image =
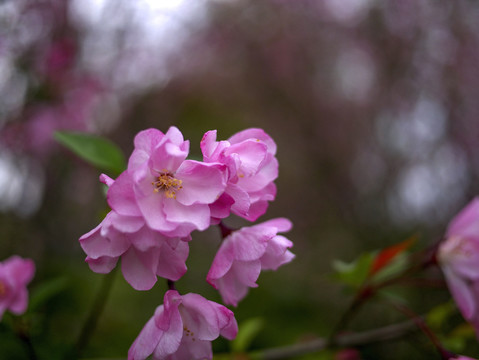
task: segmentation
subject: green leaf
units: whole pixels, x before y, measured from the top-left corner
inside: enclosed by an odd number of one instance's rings
[[[373,261],[376,254],[370,253],[362,253],[357,259],[350,263],[346,263],[342,261],[338,260],[333,260],[333,267],[335,271],[334,277],[340,282],[347,285],[352,286],[356,288],[360,287],[367,278]]]
[[[248,349],[251,343],[256,336],[262,329],[264,325],[264,320],[261,318],[252,318],[242,322],[239,326],[239,330],[236,338],[232,342],[232,350],[235,352],[246,352]]]
[[[440,329],[443,324],[447,323],[449,318],[457,312],[457,309],[452,301],[447,302],[436,306],[427,313],[426,320],[427,324],[433,329]]]
[[[119,175],[126,167],[126,161],[122,152],[116,145],[107,139],[102,137],[86,133],[72,132],[56,131],[54,135],[55,140],[69,149],[87,162],[101,170],[112,173],[112,175]]]
[[[31,312],[36,310],[50,299],[57,295],[66,289],[68,285],[68,280],[64,277],[60,277],[43,283],[34,288],[31,294],[29,302],[29,306],[28,311]]]

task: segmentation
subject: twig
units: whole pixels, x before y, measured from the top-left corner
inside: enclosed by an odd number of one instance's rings
[[[417,330],[417,325],[415,321],[411,320],[383,327],[376,329],[353,334],[347,334],[338,336],[330,341],[324,338],[318,338],[304,343],[281,347],[263,350],[252,354],[251,358],[261,360],[278,360],[320,351],[328,348],[335,347],[343,348],[348,347],[353,347],[396,339],[401,337],[410,332]]]
[[[76,357],[79,357],[84,349],[87,345],[90,339],[93,334],[97,324],[99,318],[104,309],[109,294],[117,271],[117,267],[115,267],[110,273],[105,275],[102,282],[101,286],[95,298],[89,314],[84,323],[79,336],[75,349]]]

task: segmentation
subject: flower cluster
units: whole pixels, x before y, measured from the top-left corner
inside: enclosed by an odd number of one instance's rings
[[[80,244],[87,255],[86,261],[92,270],[99,273],[109,273],[121,257],[122,276],[136,290],[149,290],[155,285],[158,276],[168,279],[170,283],[179,280],[187,270],[185,262],[188,256],[192,231],[201,231],[218,224],[225,229],[222,219],[234,214],[248,221],[255,221],[266,212],[269,201],[274,200],[277,191],[274,182],[278,175],[275,141],[261,129],[247,129],[236,134],[226,141],[216,141],[216,131],[207,132],[200,143],[204,161],[188,160],[189,143],[175,126],[164,133],[153,128],[137,133],[134,142],[134,150],[129,159],[127,169],[114,180],[102,173],[100,180],[108,186],[107,200],[111,210],[98,226],[80,238]],[[172,285],[164,298],[164,304],[158,307],[153,317],[146,325],[130,349],[129,359],[145,359],[152,354],[155,359],[212,359],[211,341],[221,335],[229,339],[236,337],[237,325],[233,313],[225,307],[195,294],[180,295]],[[277,233],[289,231],[292,225],[288,219],[278,218],[234,231],[229,228],[208,272],[207,281],[219,291],[225,303],[236,306],[247,293],[250,287],[255,287],[261,270],[276,270],[279,266],[292,260],[294,256],[288,249],[292,247],[292,242]]]
[[[5,311],[8,310],[16,314],[21,314],[25,312],[28,302],[28,291],[26,287],[28,283],[32,280],[35,270],[35,266],[32,260],[28,259],[23,259],[18,256],[11,256],[11,257],[0,263],[0,320],[1,320]]]

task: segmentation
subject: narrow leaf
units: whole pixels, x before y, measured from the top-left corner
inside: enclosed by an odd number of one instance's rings
[[[102,137],[86,133],[72,132],[56,131],[54,135],[55,140],[66,147],[87,162],[101,170],[113,173],[116,175],[120,174],[126,167],[126,161],[121,151],[114,143],[107,139]]]
[[[391,263],[391,262],[397,255],[402,253],[412,246],[417,239],[417,235],[415,235],[404,241],[381,250],[375,258],[373,262],[369,272],[369,276],[372,276]]]
[[[248,349],[251,343],[259,332],[261,331],[264,325],[264,322],[262,318],[252,318],[243,322],[239,325],[239,329],[237,337],[232,341],[232,350],[235,352],[246,352]]]

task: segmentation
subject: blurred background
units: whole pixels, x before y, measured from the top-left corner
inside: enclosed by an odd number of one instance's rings
[[[479,2],[472,0],[443,1],[429,0],[293,0],[1,0],[0,11],[0,260],[15,254],[34,259],[38,269],[31,290],[52,279],[67,279],[64,288],[32,316],[32,339],[40,354],[49,359],[60,358],[78,332],[103,276],[90,272],[77,239],[97,225],[108,207],[98,180],[99,172],[53,141],[52,133],[57,130],[93,132],[113,140],[129,157],[136,132],[152,126],[164,131],[175,124],[191,142],[191,156],[200,157],[199,143],[205,131],[217,129],[220,140],[248,127],[261,127],[277,141],[280,166],[277,197],[260,221],[280,216],[291,218],[295,228],[287,235],[294,243],[295,261],[273,273],[262,273],[258,287],[235,310],[238,322],[257,317],[264,319],[264,326],[251,345],[251,350],[300,342],[316,336],[327,336],[352,298],[332,277],[332,260],[353,261],[359,254],[397,243],[415,233],[419,236],[418,249],[439,240],[450,218],[478,193],[479,159],[476,155],[479,142]],[[118,275],[104,313],[84,358],[125,357],[131,343],[162,300],[166,285],[161,279],[150,292],[136,292]],[[176,285],[181,292],[195,291],[217,302],[221,298],[204,280],[220,239],[218,229],[193,234],[187,274]],[[417,333],[398,341],[360,348],[362,359],[432,359],[438,357],[426,338]],[[351,325],[351,329],[364,330],[403,320],[404,316],[379,303],[366,306]],[[449,298],[446,289],[404,290],[412,308],[420,314]],[[0,358],[26,359],[22,346],[2,328]],[[474,340],[462,344],[466,353],[479,356]],[[228,351],[228,344],[219,340],[214,345],[216,352]],[[315,354],[301,359],[326,359],[325,354]],[[230,224],[245,224],[236,218]]]

